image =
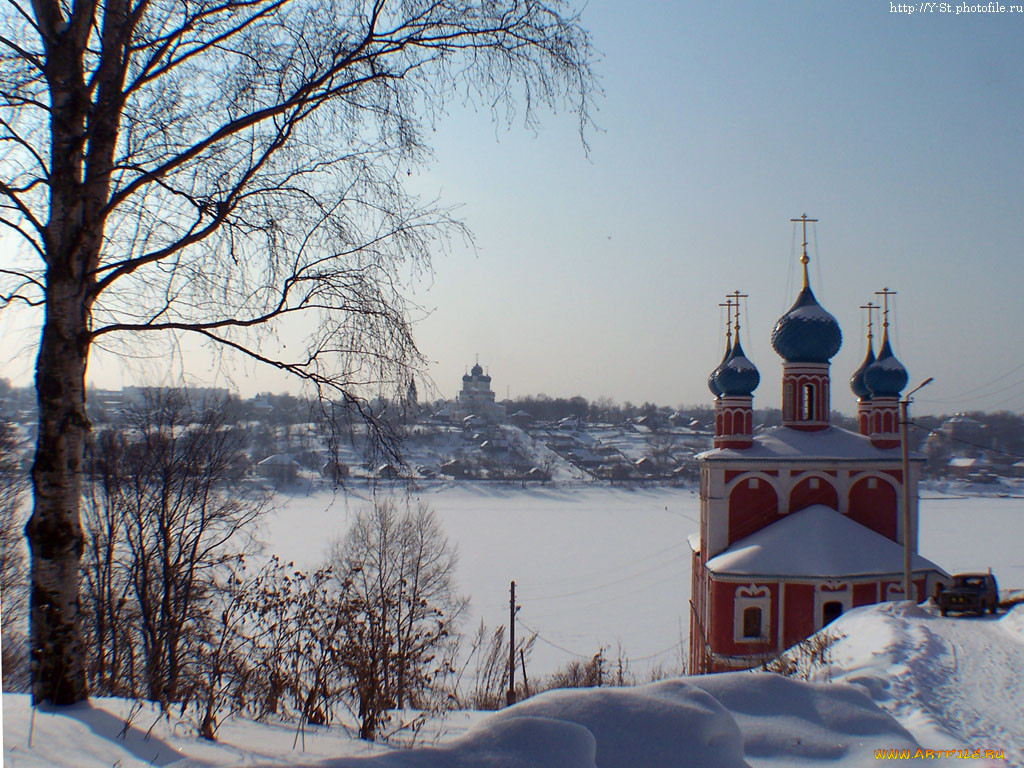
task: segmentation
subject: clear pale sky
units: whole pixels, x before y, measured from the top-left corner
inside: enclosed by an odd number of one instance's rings
[[[585,155],[571,115],[545,116],[538,132],[493,126],[489,114],[455,109],[431,134],[436,159],[411,180],[423,194],[453,205],[476,236],[476,251],[461,247],[435,260],[433,276],[415,287],[414,298],[426,311],[415,327],[437,394],[453,397],[478,352],[499,397],[540,393],[668,404],[712,404],[705,377],[719,362],[724,341],[719,303],[734,288],[749,294],[742,332],[743,346],[762,374],[754,406],[779,406],[780,360],[769,345],[770,330],[799,290],[799,237],[788,220],[805,213],[820,220],[811,234],[811,281],[818,299],[840,322],[845,340],[832,365],[834,407],[851,413],[855,403],[846,383],[865,352],[860,306],[885,286],[897,291],[891,339],[914,384],[931,375],[936,381],[915,398],[915,411],[945,413],[973,409],[1024,411],[1024,266],[1024,14],[893,14],[889,1],[831,2],[624,3],[619,0],[591,0],[582,15],[604,59],[598,65],[604,91]],[[99,355],[89,371],[93,385],[116,387],[133,379]],[[244,394],[287,386],[255,371],[250,380],[235,378]],[[31,334],[13,334],[9,322],[3,333],[22,339],[21,367],[31,367]],[[18,359],[7,353],[2,374],[20,379]]]
[[[769,342],[771,329],[799,290],[798,242],[789,219],[804,213],[820,220],[811,236],[811,281],[817,297],[842,325],[845,343],[833,362],[833,406],[849,412],[856,406],[846,383],[865,353],[860,306],[886,285],[896,291],[893,342],[915,385],[930,375],[936,380],[915,399],[918,412],[1005,408],[1024,411],[1024,266],[1024,15],[895,15],[887,2],[823,3],[819,2],[627,3],[595,0],[583,12],[603,58],[604,91],[589,158],[583,155],[569,120],[548,120],[538,135],[493,132],[482,116],[454,118],[436,134],[437,162],[426,178],[448,199],[464,201],[462,214],[477,235],[478,255],[461,253],[437,262],[433,285],[420,299],[436,311],[418,329],[422,349],[435,360],[432,375],[442,393],[453,395],[477,352],[498,393],[601,396],[638,402],[711,404],[705,376],[720,361],[723,342],[718,302],[734,288],[750,295],[741,333],[746,352],[762,372],[754,404],[779,406],[781,365]]]

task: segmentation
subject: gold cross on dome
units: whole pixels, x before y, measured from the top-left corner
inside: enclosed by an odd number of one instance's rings
[[[883,329],[885,329],[889,326],[888,319],[888,314],[889,310],[888,305],[888,297],[897,295],[897,291],[891,291],[885,286],[882,291],[876,291],[874,295],[879,295],[883,297]]]
[[[870,342],[873,338],[873,310],[879,309],[879,306],[870,301],[865,305],[860,305],[859,308],[868,310],[867,315],[867,337]]]
[[[727,294],[727,301],[724,303],[719,303],[718,306],[727,308],[727,322],[726,326],[727,340],[727,347],[731,350],[732,328],[732,311],[734,306],[737,306]]]
[[[807,223],[816,223],[818,219],[809,218],[805,212],[800,218],[794,218],[789,220],[794,223],[800,222],[802,225],[802,254],[800,260],[803,267],[803,285],[806,289],[809,285],[808,274],[808,270],[807,266],[809,262],[809,257],[807,253]]]
[[[737,343],[739,339],[740,319],[740,298],[744,299],[750,296],[746,294],[742,294],[738,289],[727,295],[727,300],[734,300],[734,304],[736,312],[735,321],[735,328]]]

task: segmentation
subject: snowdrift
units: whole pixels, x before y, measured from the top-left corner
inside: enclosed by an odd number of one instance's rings
[[[251,724],[241,743],[211,745],[184,738],[162,722],[148,737],[140,728],[124,729],[123,721],[95,704],[55,714],[37,714],[32,750],[26,749],[28,710],[26,697],[5,695],[5,765],[18,766],[158,766],[185,768],[214,765],[314,765],[320,768],[636,768],[736,768],[825,764],[850,767],[867,764],[876,748],[916,748],[916,742],[893,718],[878,707],[860,686],[805,683],[772,675],[741,672],[702,678],[683,678],[638,687],[550,691],[484,719],[467,733],[444,745],[361,757],[352,756],[312,760],[310,755],[287,754],[295,732]],[[349,751],[366,750],[360,743],[338,741],[337,748]]]

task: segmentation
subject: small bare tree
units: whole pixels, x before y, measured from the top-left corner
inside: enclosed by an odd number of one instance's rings
[[[455,595],[453,578],[457,554],[444,535],[432,510],[421,504],[418,509],[399,512],[391,500],[378,500],[373,508],[361,512],[344,540],[335,546],[332,562],[337,577],[345,586],[351,608],[346,629],[351,649],[343,661],[352,684],[354,711],[360,720],[360,737],[373,741],[386,718],[386,710],[419,704],[437,676],[446,673],[450,658],[445,652],[447,642],[468,601]]]
[[[82,459],[88,429],[85,381],[90,352],[97,343],[117,352],[153,333],[184,335],[300,377],[322,394],[356,405],[374,428],[365,404],[368,394],[403,387],[419,361],[403,301],[402,276],[427,267],[439,237],[460,230],[445,209],[418,201],[401,182],[429,154],[422,134],[456,100],[488,106],[499,119],[513,120],[518,105],[530,125],[539,106],[568,106],[587,125],[593,85],[589,36],[562,0],[180,0],[7,0],[0,15],[0,226],[19,237],[24,251],[0,269],[0,308],[16,304],[42,307],[42,331],[36,364],[39,428],[33,469],[34,509],[27,528],[31,551],[31,648],[34,700],[68,704],[88,696],[80,636],[78,563],[83,544],[80,513]],[[310,331],[306,344],[278,345],[277,332],[298,327]]]
[[[248,645],[243,629],[247,614],[249,593],[257,580],[246,581],[240,574],[244,574],[244,561],[240,559],[238,571],[229,571],[223,581],[217,584],[214,595],[208,603],[206,621],[200,622],[190,645],[190,653],[183,676],[188,693],[181,709],[186,710],[190,704],[195,707],[198,732],[201,737],[211,741],[215,740],[219,714],[226,708],[241,709],[250,690],[254,675],[252,661],[247,655]]]

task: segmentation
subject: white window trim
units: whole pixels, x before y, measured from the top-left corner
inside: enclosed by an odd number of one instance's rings
[[[741,586],[736,589],[734,601],[734,643],[762,643],[771,639],[771,593],[768,587],[751,584],[746,586]],[[743,633],[743,614],[745,609],[750,607],[761,608],[761,633],[759,637],[745,637]]]
[[[814,613],[814,626],[817,631],[825,626],[823,622],[823,609],[825,604],[831,602],[839,602],[843,607],[843,614],[852,609],[852,585],[848,583],[828,582],[824,585],[818,584],[815,588]],[[828,586],[829,590],[823,590],[822,586]]]

